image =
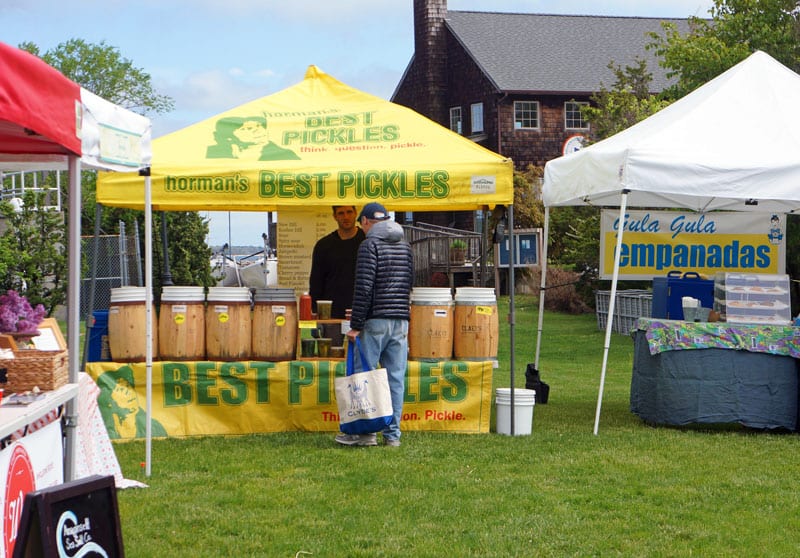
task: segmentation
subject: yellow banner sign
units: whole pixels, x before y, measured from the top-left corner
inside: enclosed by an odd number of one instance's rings
[[[288,431],[338,431],[339,420],[334,391],[334,376],[345,376],[345,363],[341,361],[300,361],[270,362],[250,361],[246,362],[155,362],[152,367],[152,434],[156,437],[170,436],[220,435]],[[408,362],[402,424],[402,430],[447,431],[465,433],[485,433],[489,431],[493,362],[437,361],[439,362]],[[86,364],[87,371],[101,389],[98,404],[111,439],[141,438],[145,436],[146,368],[144,363],[125,364],[104,362]]]
[[[785,268],[785,215],[762,213],[712,212],[700,215],[692,212],[634,210],[626,212],[625,219],[621,226],[618,212],[604,209],[601,215],[600,270],[601,278],[608,279],[612,277],[617,238],[620,228],[623,232],[619,263],[619,279],[648,279],[659,276],[665,276],[671,271],[692,272],[711,277],[717,272],[730,272],[782,274]]]

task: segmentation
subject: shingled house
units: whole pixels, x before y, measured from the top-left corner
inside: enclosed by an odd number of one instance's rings
[[[459,11],[447,11],[447,0],[413,0],[415,52],[392,97],[391,101],[407,106],[491,150],[511,158],[519,170],[532,164],[539,166],[575,147],[591,131],[581,114],[580,106],[589,102],[592,93],[613,87],[615,78],[608,66],[610,62],[620,66],[635,65],[637,56],[647,61],[647,68],[653,75],[652,88],[654,93],[661,91],[668,83],[665,72],[645,45],[650,42],[649,31],[663,34],[662,21],[672,21],[682,33],[688,28],[687,20],[633,17],[586,16]],[[472,226],[472,216],[454,213],[432,219],[438,224],[468,229]]]

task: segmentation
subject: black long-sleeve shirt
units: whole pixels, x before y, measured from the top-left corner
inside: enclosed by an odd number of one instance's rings
[[[364,232],[359,228],[355,236],[343,241],[336,230],[320,239],[315,245],[312,255],[312,264],[309,282],[309,292],[315,309],[317,300],[332,300],[331,318],[341,319],[345,317],[345,310],[351,308],[354,284],[356,262],[358,247],[365,238]]]

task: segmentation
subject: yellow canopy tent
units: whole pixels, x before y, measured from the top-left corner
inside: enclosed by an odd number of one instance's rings
[[[98,173],[96,200],[102,205],[137,209],[169,211],[266,211],[314,206],[351,205],[361,206],[371,201],[379,201],[392,211],[472,210],[499,205],[513,206],[513,160],[499,155],[447,129],[412,110],[349,87],[311,65],[301,83],[161,137],[152,141],[152,162],[148,179],[122,174]],[[152,354],[148,345],[148,395],[150,391]],[[513,314],[513,272],[510,276],[511,305]],[[147,337],[153,336],[147,321]],[[148,272],[148,291],[152,279]],[[510,213],[513,230],[513,209]]]
[[[496,154],[422,116],[412,110],[349,87],[311,65],[302,82],[277,93],[245,104],[152,141],[152,209],[163,210],[271,211],[290,207],[361,205],[377,199],[393,211],[434,210],[438,206],[456,211],[513,204],[513,161]],[[96,200],[104,205],[142,209],[146,202],[141,178],[123,174],[100,173]]]

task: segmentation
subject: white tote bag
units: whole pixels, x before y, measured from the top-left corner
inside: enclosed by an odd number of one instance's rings
[[[385,368],[371,370],[360,348],[360,342],[357,337],[355,343],[349,341],[346,375],[334,378],[335,394],[339,411],[340,423],[340,430],[347,434],[367,434],[381,431],[391,422],[393,411],[387,373]],[[359,353],[364,371],[354,373],[355,352]]]

